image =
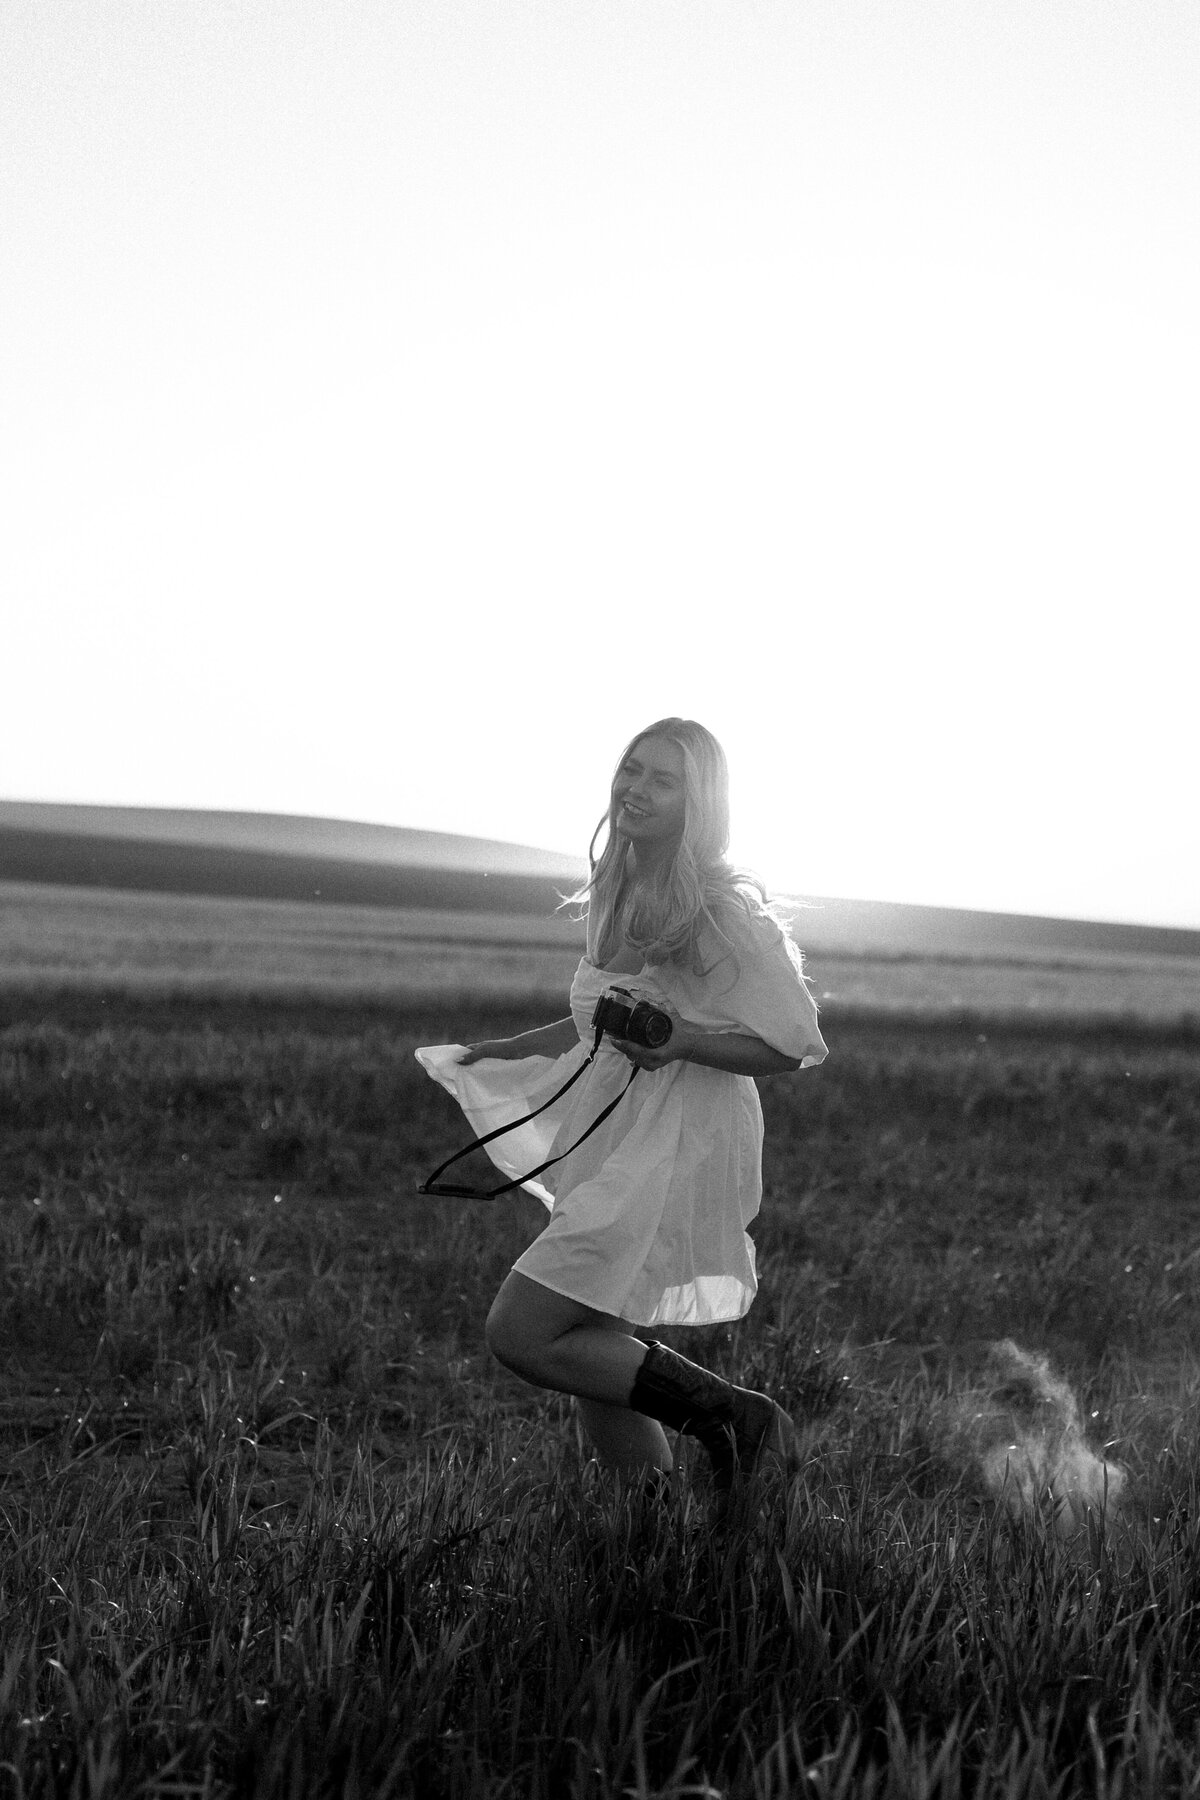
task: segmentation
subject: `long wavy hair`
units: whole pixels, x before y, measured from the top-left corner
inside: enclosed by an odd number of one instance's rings
[[[730,929],[739,916],[767,915],[783,922],[758,879],[728,864],[729,782],[726,755],[714,735],[696,721],[669,716],[646,727],[629,742],[616,765],[608,809],[598,822],[589,847],[590,878],[563,905],[576,904],[593,928],[592,941],[597,947],[609,943],[618,924],[625,941],[652,965],[670,962],[704,975],[727,956],[732,958],[736,980],[737,955]],[[617,829],[616,781],[621,769],[638,744],[653,735],[676,745],[683,756],[684,822],[675,852],[649,879],[631,879],[629,839]],[[701,940],[717,950],[715,961],[705,964]]]

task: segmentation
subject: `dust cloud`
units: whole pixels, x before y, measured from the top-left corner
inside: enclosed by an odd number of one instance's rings
[[[1126,1481],[1124,1470],[1095,1452],[1086,1441],[1075,1395],[1064,1381],[1052,1373],[1047,1358],[1023,1350],[1009,1339],[992,1344],[980,1383],[956,1398],[951,1422],[957,1450],[973,1460],[989,1493],[1003,1502],[1013,1516],[1047,1515],[1060,1535],[1067,1536],[1093,1518],[1106,1516],[1119,1502]]]

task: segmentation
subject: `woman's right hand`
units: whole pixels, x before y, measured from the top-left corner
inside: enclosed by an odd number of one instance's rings
[[[458,1059],[458,1066],[465,1066],[484,1059],[513,1059],[526,1053],[516,1046],[517,1041],[512,1038],[486,1041],[469,1046],[464,1055]]]
[[[559,1057],[579,1041],[572,1017],[568,1017],[513,1037],[485,1041],[471,1045],[458,1060],[458,1066],[464,1066],[488,1058],[515,1060],[532,1056]]]

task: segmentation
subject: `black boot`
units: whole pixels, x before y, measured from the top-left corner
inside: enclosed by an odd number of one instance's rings
[[[765,1394],[737,1387],[652,1340],[634,1382],[630,1402],[632,1408],[669,1427],[698,1439],[710,1458],[718,1487],[729,1489],[736,1473],[749,1475],[765,1456],[773,1456],[786,1464],[799,1461],[795,1428],[789,1416]]]

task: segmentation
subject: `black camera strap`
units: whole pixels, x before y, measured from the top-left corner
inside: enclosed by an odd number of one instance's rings
[[[490,1189],[484,1189],[440,1182],[439,1177],[454,1163],[502,1135],[531,1121],[562,1097],[593,1062],[604,1034],[604,1027],[598,1027],[591,1050],[581,1065],[548,1100],[528,1114],[479,1137],[444,1161],[424,1182],[418,1182],[416,1188],[418,1194],[434,1197],[492,1200],[524,1184],[570,1154],[586,1140],[612,1112],[627,1092],[638,1072],[636,1064],[631,1070],[629,1080],[613,1100],[609,1102],[570,1148],[550,1158],[525,1174]]]

